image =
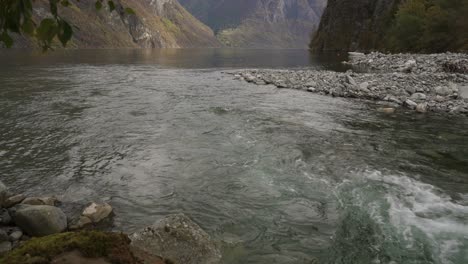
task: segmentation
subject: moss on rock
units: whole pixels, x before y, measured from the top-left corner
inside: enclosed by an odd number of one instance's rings
[[[49,263],[55,257],[65,252],[76,250],[80,251],[85,257],[98,258],[104,258],[112,263],[126,264],[141,263],[133,254],[129,246],[130,241],[126,235],[115,233],[108,233],[96,231],[85,231],[81,232],[71,232],[56,234],[39,238],[34,238],[28,241],[24,244],[11,252],[0,260],[0,263],[11,264],[18,264]]]

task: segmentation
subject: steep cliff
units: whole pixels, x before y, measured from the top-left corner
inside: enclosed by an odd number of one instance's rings
[[[321,21],[319,28],[312,41],[310,46],[313,51],[327,51],[366,50],[381,49],[384,45],[385,38],[395,13],[401,0],[329,0]]]
[[[177,0],[114,0],[117,9],[112,12],[105,10],[97,11],[94,5],[95,1],[87,0],[71,1],[71,6],[61,8],[59,12],[73,27],[74,35],[68,47],[85,48],[121,48],[125,47],[162,48],[203,47],[215,47],[220,45],[212,30],[194,17],[180,5]],[[36,1],[34,8],[35,18],[40,19],[50,16],[46,0]],[[20,37],[16,43],[16,47],[33,47],[36,45],[29,39]],[[133,9],[136,15],[129,15],[124,12],[124,7],[129,7]]]
[[[185,6],[190,12],[217,32],[217,35],[221,42],[228,46],[243,47],[257,47],[305,48],[310,41],[311,35],[317,28],[321,16],[326,4],[326,0],[181,0],[181,4]]]

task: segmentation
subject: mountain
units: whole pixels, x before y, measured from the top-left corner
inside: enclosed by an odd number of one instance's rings
[[[319,28],[310,45],[311,49],[315,51],[335,51],[339,50],[343,51],[354,50],[369,50],[382,48],[385,44],[384,42],[385,36],[389,29],[395,13],[401,0],[329,0],[321,20]]]
[[[215,31],[219,40],[226,46],[260,48],[268,47],[291,48],[305,48],[310,41],[311,34],[315,31],[320,21],[320,18],[326,5],[327,0],[180,0],[181,4],[191,12],[196,17],[209,26]]]
[[[59,14],[67,20],[74,28],[74,34],[69,46],[77,48],[121,48],[126,47],[133,48],[137,47],[148,48],[171,48],[194,47],[216,47],[220,45],[212,30],[194,17],[180,5],[177,0],[114,0],[117,9],[112,12],[103,7],[100,11],[96,10],[94,0],[83,0],[79,1],[70,1],[71,7],[60,7]],[[40,0],[34,2],[34,14],[37,20],[50,16],[48,9],[48,1]],[[29,39],[20,37],[16,43],[16,47],[31,47],[36,45]],[[124,8],[130,7],[135,11],[135,15],[126,14]]]

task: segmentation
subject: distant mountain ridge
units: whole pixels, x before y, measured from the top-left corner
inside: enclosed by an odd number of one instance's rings
[[[228,46],[241,47],[269,47],[292,48],[305,48],[310,41],[311,35],[316,29],[320,21],[320,18],[327,2],[326,0],[180,0],[181,4],[185,7],[195,16],[214,30],[222,43]]]
[[[59,13],[74,27],[74,34],[69,46],[76,48],[134,48],[138,47],[147,48],[176,48],[199,47],[217,47],[221,44],[215,37],[212,30],[194,17],[180,5],[177,0],[114,0],[116,7],[115,11],[109,12],[106,7],[99,11],[94,8],[95,1],[89,0],[70,1],[71,6],[67,8],[60,8]],[[48,2],[44,0],[34,2],[34,14],[37,19],[41,19],[50,16],[48,9]],[[30,39],[23,37],[18,37],[15,47],[33,47],[37,46]],[[135,11],[136,15],[125,14],[124,7],[130,7]]]

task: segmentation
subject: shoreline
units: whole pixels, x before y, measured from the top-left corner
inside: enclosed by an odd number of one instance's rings
[[[353,98],[363,99],[381,103],[384,107],[377,110],[393,114],[398,108],[406,108],[420,113],[433,112],[457,114],[468,116],[468,54],[451,53],[435,54],[393,54],[389,55],[376,52],[367,54],[355,52],[350,52],[348,61],[342,63],[353,68],[345,72],[338,72],[326,70],[262,70],[258,69],[234,71],[227,72],[234,75],[236,79],[259,85],[273,85],[279,88],[285,88],[294,89],[336,97]]]

